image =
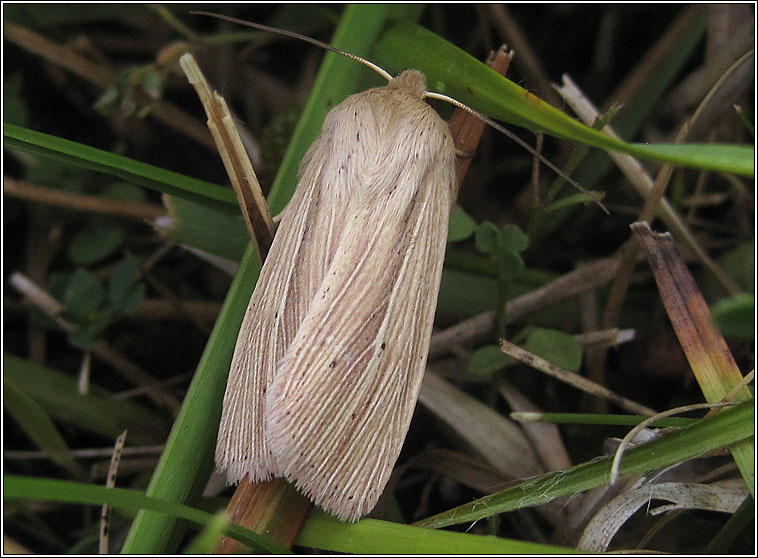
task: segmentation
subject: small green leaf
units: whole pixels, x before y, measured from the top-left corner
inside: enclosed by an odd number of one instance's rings
[[[457,203],[451,212],[448,233],[448,242],[457,242],[468,238],[473,234],[476,229],[476,223]]]
[[[500,235],[500,231],[493,223],[486,221],[478,226],[476,230],[475,243],[476,247],[480,252],[492,255],[495,254],[497,249]]]
[[[59,301],[63,301],[71,277],[71,273],[51,272],[47,281],[47,289],[52,297]]]
[[[126,297],[122,301],[120,307],[114,307],[114,309],[124,314],[130,314],[135,311],[139,304],[144,299],[146,288],[144,283],[139,283],[133,287]]]
[[[141,263],[140,259],[132,255],[127,255],[127,257],[115,267],[110,277],[109,288],[109,296],[111,304],[114,310],[125,313],[129,313],[138,304],[142,294],[144,293],[144,287],[138,284],[140,273],[140,267]]]
[[[28,183],[48,186],[72,194],[85,193],[85,185],[92,182],[93,176],[89,171],[72,167],[53,160],[41,158],[34,158],[32,164],[25,166],[24,178]],[[35,204],[30,207],[31,217],[36,225],[45,230],[54,224],[65,227],[71,224],[81,222],[82,216],[81,212],[60,206],[45,204]]]
[[[105,298],[105,292],[104,288],[98,280],[85,269],[79,268],[72,275],[69,280],[63,299],[63,303],[68,311],[81,320],[89,318],[101,305]]]
[[[146,69],[142,77],[141,86],[143,90],[153,99],[160,99],[165,87],[165,76],[163,73],[156,70],[151,66]]]
[[[724,336],[748,340],[754,339],[755,335],[755,324],[754,320],[755,314],[754,299],[754,295],[742,293],[727,299],[722,300],[715,304],[711,309],[714,321],[717,326]]]
[[[529,241],[528,237],[516,224],[508,224],[503,228],[502,235],[502,244],[505,249],[516,252],[522,252],[527,248]]]
[[[73,346],[85,351],[90,350],[106,328],[110,325],[110,316],[102,316],[97,321],[80,327],[67,335],[68,342]]]
[[[94,103],[94,108],[103,114],[108,115],[112,113],[116,106],[121,94],[118,86],[114,85],[106,89]]]
[[[473,353],[467,367],[467,371],[472,374],[479,375],[487,375],[503,368],[515,360],[501,351],[499,346],[493,345],[488,345],[479,348]]]
[[[81,265],[85,265],[97,262],[113,254],[121,245],[124,239],[124,232],[121,226],[110,224],[103,225],[91,225],[80,231],[76,235],[69,246],[68,252],[69,256],[74,263]]]
[[[570,371],[577,371],[581,365],[582,355],[581,345],[570,335],[560,331],[540,328],[535,328],[529,333],[524,347],[529,351],[543,358],[560,367]]]
[[[54,160],[40,158],[34,164],[27,166],[23,178],[32,183],[46,185],[56,188],[69,193],[83,193],[87,184],[92,182],[92,173],[86,170],[66,165]]]

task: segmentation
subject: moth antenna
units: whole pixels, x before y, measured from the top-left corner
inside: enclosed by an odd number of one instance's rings
[[[493,128],[511,139],[536,157],[543,163],[595,202],[606,214],[611,215],[608,210],[597,197],[593,195],[562,171],[523,140],[499,124],[457,100],[443,94],[432,92],[425,92],[426,97],[447,102],[472,114]],[[377,65],[367,60],[336,48],[319,40],[294,32],[244,20],[237,18],[220,14],[202,11],[189,11],[190,14],[207,16],[241,25],[290,37],[315,45],[333,53],[341,55],[358,62],[370,68],[388,81],[393,81],[394,77]]]
[[[610,213],[600,200],[571,178],[531,146],[508,129],[473,109],[451,97],[439,93],[431,92],[426,92],[425,97],[431,98],[447,102],[475,116],[496,130],[512,140],[536,157],[543,163],[597,204],[608,216]]]
[[[294,32],[264,25],[224,15],[201,11],[190,11],[190,14],[197,15],[203,15],[227,21],[241,25],[290,37],[309,43],[322,48],[328,51],[341,55],[358,62],[370,68],[388,81],[393,81],[394,77],[377,65],[367,60],[336,48],[331,45],[304,35]]]

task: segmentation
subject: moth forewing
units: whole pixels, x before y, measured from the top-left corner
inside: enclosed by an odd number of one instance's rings
[[[326,142],[316,140],[305,157],[301,170],[302,177],[290,202],[283,213],[281,223],[245,313],[235,347],[226,388],[216,450],[217,469],[226,471],[229,482],[238,482],[247,474],[252,481],[268,480],[277,468],[264,434],[264,399],[278,362],[283,356],[307,310],[310,298],[320,284],[328,262],[321,251],[307,248],[313,245],[322,247],[325,252],[334,251],[335,240],[329,234],[334,228],[341,209],[326,207],[320,202],[329,191],[320,191],[318,166],[308,164],[312,160],[322,160]],[[339,180],[325,186],[337,189],[345,187]],[[323,223],[322,227],[313,227],[312,223]]]
[[[275,238],[244,316],[237,339],[227,382],[216,448],[216,462],[219,470],[226,471],[228,480],[235,483],[248,475],[250,481],[268,480],[275,468],[273,458],[264,435],[263,404],[267,387],[272,380],[276,364],[294,334],[295,326],[288,335],[287,321],[278,314],[291,288],[291,270],[297,260],[302,245],[295,239],[288,244],[279,239],[287,230],[294,231],[297,225],[288,222],[289,226],[283,227]],[[309,217],[308,191],[304,189],[295,193],[291,202],[291,216],[283,216],[283,221],[304,220]],[[274,266],[268,262],[281,262]],[[291,311],[295,305],[289,305]]]
[[[277,368],[265,402],[266,435],[280,473],[297,485],[320,506],[343,519],[354,520],[371,511],[385,486],[402,445],[411,419],[426,360],[446,243],[448,215],[455,199],[454,146],[444,121],[422,100],[426,80],[417,72],[405,72],[387,86],[349,97],[327,117],[321,138],[333,147],[321,167],[348,175],[347,190],[334,193],[340,197],[325,199],[333,173],[321,173],[321,202],[326,206],[345,204],[344,223],[333,225],[340,233],[337,249],[297,331]],[[320,253],[322,248],[313,244],[307,248]]]

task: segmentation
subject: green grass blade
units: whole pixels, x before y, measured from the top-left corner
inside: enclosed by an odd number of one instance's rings
[[[754,157],[755,151],[753,146],[745,145],[717,144],[643,144],[628,144],[629,148],[626,152],[637,157],[702,169],[735,173],[749,177],[754,177]]]
[[[206,205],[178,197],[167,195],[164,199],[164,205],[169,212],[170,220],[155,221],[155,225],[164,236],[181,245],[188,245],[212,254],[236,261],[241,260],[250,241],[248,230],[240,214],[234,216]]]
[[[214,549],[223,533],[224,528],[231,523],[223,513],[215,515],[213,522],[206,526],[202,532],[183,550],[183,554],[212,554]]]
[[[4,375],[3,380],[4,396],[4,407],[16,421],[29,438],[41,449],[47,453],[51,459],[67,470],[71,475],[80,480],[86,480],[88,475],[75,459],[68,445],[46,412],[12,380]]]
[[[748,496],[734,513],[730,517],[719,532],[711,541],[702,554],[711,555],[727,554],[731,545],[747,527],[755,522],[755,504],[752,496]]]
[[[202,525],[211,525],[215,520],[215,516],[207,512],[180,504],[148,496],[138,491],[67,481],[10,475],[5,475],[3,499],[7,501],[16,499],[52,501],[97,505],[107,504],[113,507],[128,509],[139,509],[146,508],[158,513],[170,515]],[[229,524],[223,528],[225,534],[257,550],[274,553],[286,553],[286,550],[262,536],[233,524]]]
[[[754,401],[750,400],[724,410],[670,435],[660,437],[625,452],[621,466],[621,474],[625,476],[639,475],[689,459],[718,448],[729,445],[754,436]],[[437,528],[476,521],[500,513],[545,503],[562,496],[567,496],[607,484],[609,480],[612,457],[606,457],[578,465],[567,469],[546,474],[529,481],[417,522],[420,527]]]
[[[437,554],[441,555],[458,554],[559,554],[579,552],[571,548],[506,539],[496,537],[446,531],[437,531],[406,525],[370,519],[365,519],[353,524],[341,522],[337,519],[317,510],[311,513],[305,526],[299,536],[295,544],[325,550],[363,555],[370,554]]]
[[[513,412],[509,415],[513,420],[527,422],[540,422],[556,424],[579,424],[629,426],[634,426],[648,419],[648,416],[586,413],[553,413],[531,412]],[[682,427],[695,423],[699,419],[679,417],[664,417],[648,426],[656,428]]]
[[[236,198],[232,190],[137,161],[82,144],[10,124],[4,123],[5,146],[21,151],[38,155],[90,170],[112,175],[137,185],[207,204],[229,213],[238,213],[238,208]]]
[[[736,173],[753,177],[754,150],[753,146],[696,144],[689,145],[649,144],[632,144],[618,141],[571,118],[538,98],[440,37],[422,27],[404,22],[400,22],[386,28],[375,50],[377,61],[391,71],[397,72],[407,67],[417,68],[426,74],[429,88],[448,95],[491,117],[511,124],[573,140],[604,149],[626,153],[639,157],[699,168]]]
[[[3,356],[3,375],[12,380],[50,415],[52,419],[113,439],[126,429],[129,442],[136,445],[150,445],[162,442],[168,431],[165,421],[161,416],[132,401],[114,399],[111,393],[95,385],[90,385],[89,393],[85,395],[79,394],[76,378],[58,371],[6,353]]]

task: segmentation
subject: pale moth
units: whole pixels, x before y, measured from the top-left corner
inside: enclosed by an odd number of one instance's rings
[[[354,521],[370,512],[384,489],[404,441],[414,409],[427,358],[447,238],[448,219],[456,197],[455,148],[446,123],[425,101],[426,79],[419,71],[407,70],[394,79],[382,71],[389,84],[348,97],[328,113],[321,133],[301,161],[299,185],[285,210],[245,314],[235,348],[226,389],[216,451],[216,464],[234,484],[247,476],[252,483],[282,475],[319,506],[343,520]]]
[[[370,66],[388,79],[388,85],[352,95],[328,112],[321,133],[301,161],[298,186],[286,209],[245,314],[235,348],[226,389],[216,451],[216,465],[234,484],[246,477],[254,483],[279,475],[290,481],[320,507],[343,520],[354,521],[369,513],[377,503],[398,457],[412,417],[426,363],[446,245],[449,214],[456,200],[455,147],[446,123],[424,100],[430,96],[461,104],[440,94],[425,92],[426,80],[422,73],[409,69],[394,78],[373,64],[339,51]],[[333,47],[300,35],[217,15],[234,22],[297,37],[335,52]]]

